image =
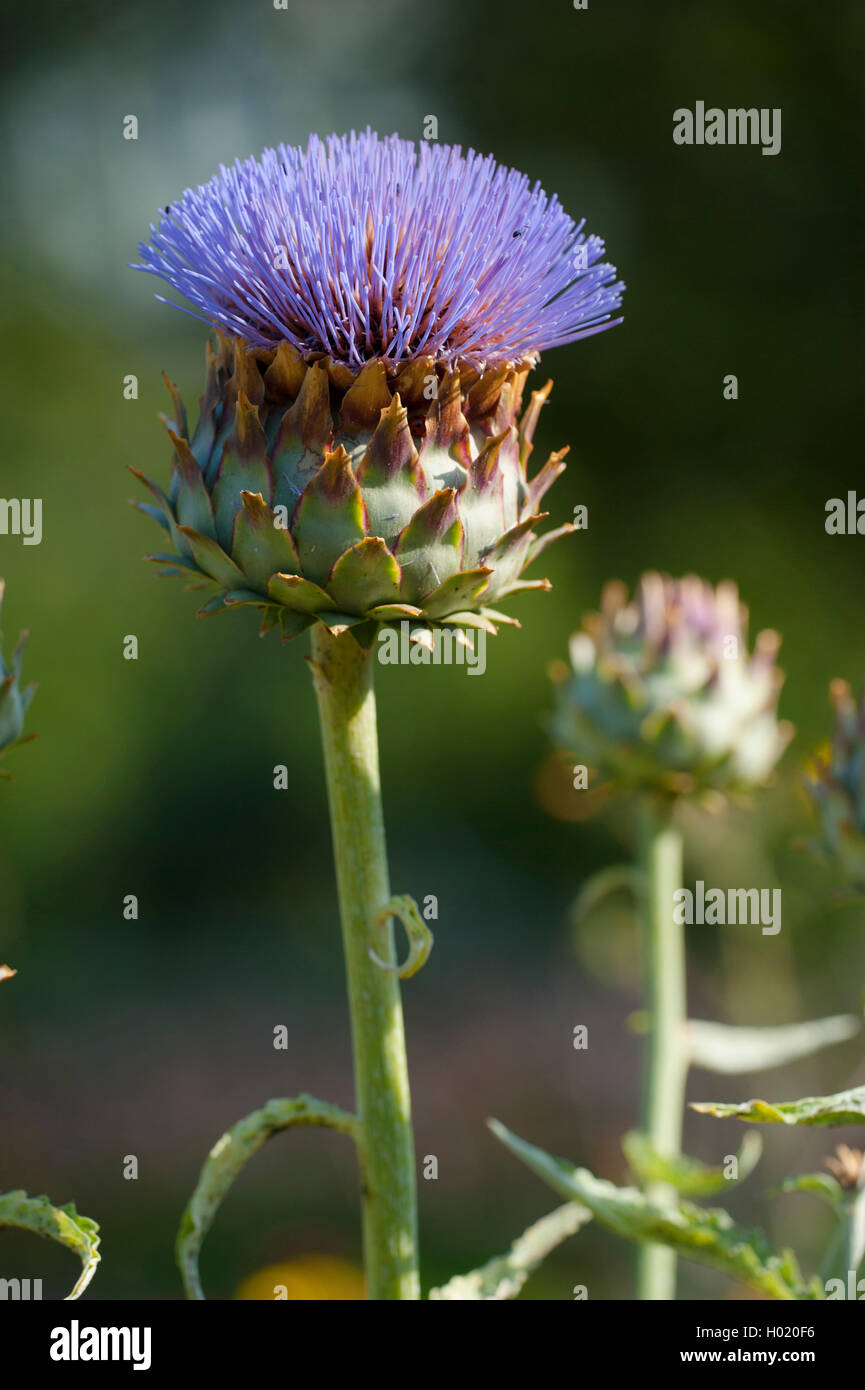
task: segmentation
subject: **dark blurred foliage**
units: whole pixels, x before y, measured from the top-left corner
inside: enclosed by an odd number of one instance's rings
[[[488,1137],[489,1113],[534,1141],[621,1180],[620,1134],[635,1123],[640,1045],[624,1021],[640,1000],[623,905],[607,905],[575,953],[568,906],[589,874],[631,852],[627,806],[580,824],[550,817],[537,798],[549,694],[545,670],[609,576],[633,581],[646,566],[736,579],[759,627],[783,632],[784,712],[800,729],[777,788],[720,821],[689,817],[688,876],[723,885],[784,885],[784,931],[772,938],[747,928],[693,930],[689,945],[694,1014],[763,1025],[858,1008],[865,971],[861,907],[831,907],[832,874],[791,846],[808,828],[796,781],[803,756],[829,730],[828,679],[865,675],[862,538],[825,535],[824,502],[859,485],[863,8],[802,3],[564,3],[325,4],[153,3],[13,4],[5,11],[12,52],[0,119],[7,160],[7,229],[3,253],[3,495],[43,497],[46,535],[38,548],[0,537],[7,643],[22,624],[33,628],[26,673],[41,684],[29,721],[39,741],[15,756],[15,782],[0,789],[1,956],[20,970],[2,989],[2,1188],[21,1186],[76,1203],[103,1224],[104,1260],[90,1297],[178,1297],[171,1250],[178,1217],[208,1148],[228,1125],[271,1095],[308,1091],[350,1105],[349,1043],[317,730],[302,646],[260,641],[245,615],[195,622],[195,598],[140,562],[157,534],[125,505],[136,488],[126,464],[166,478],[164,367],[193,404],[202,383],[204,328],[152,301],[153,283],[125,269],[158,204],[264,144],[365,124],[416,138],[433,112],[443,141],[471,144],[531,173],[601,235],[629,286],[622,328],[546,356],[537,378],[556,377],[537,451],[571,443],[570,470],[548,499],[557,522],[588,504],[589,531],[548,553],[554,593],[519,600],[524,628],[491,642],[483,680],[456,670],[383,670],[380,688],[382,756],[395,890],[440,898],[436,952],[405,993],[419,1153],[439,1156],[439,1181],[421,1183],[425,1280],[435,1282],[500,1250],[555,1200]],[[275,1141],[246,1171],[221,1213],[204,1255],[205,1286],[224,1298],[257,1266],[313,1250],[359,1258],[353,1156],[341,1138],[302,1134]],[[820,1163],[827,1136],[769,1132],[766,1160],[731,1206],[813,1257],[826,1230],[823,1214],[799,1197],[764,1207],[759,1182]],[[591,1227],[550,1261],[525,1296],[565,1298],[582,1282],[594,1298],[630,1297],[630,1251]],[[674,147],[672,111],[695,103],[782,108],[783,149]],[[859,1043],[767,1077],[691,1078],[693,1098],[783,1097],[865,1081]],[[25,1237],[4,1235],[3,1273],[45,1277],[59,1296],[72,1260]],[[691,1117],[687,1147],[714,1162],[739,1144],[738,1130]],[[683,1267],[683,1297],[730,1297],[725,1281]],[[589,1024],[589,1052],[572,1050],[574,1024]],[[140,116],[140,140],[122,141],[125,114]],[[290,767],[290,791],[272,790],[276,763]],[[138,635],[140,660],[122,660],[123,637]],[[724,374],[738,375],[739,401],[722,399]],[[287,1024],[289,1052],[273,1051],[272,1029]],[[125,374],[139,376],[140,399],[122,399]],[[140,898],[139,921],[122,919],[127,893]],[[127,1154],[139,1156],[139,1181],[122,1179]]]

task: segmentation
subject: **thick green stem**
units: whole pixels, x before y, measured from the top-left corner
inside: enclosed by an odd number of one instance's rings
[[[683,1045],[686,1004],[684,929],[674,921],[674,894],[682,885],[682,834],[673,822],[670,803],[646,797],[641,808],[640,853],[644,882],[643,915],[647,986],[647,1007],[650,1018],[642,1127],[656,1150],[665,1157],[677,1157],[680,1151],[687,1062]],[[638,1254],[638,1297],[645,1300],[670,1300],[675,1298],[676,1276],[676,1254],[665,1246],[641,1244]],[[663,1203],[675,1195],[664,1183],[647,1186],[646,1193],[650,1201]]]
[[[374,920],[390,898],[380,783],[373,672],[374,649],[365,653],[348,631],[335,637],[319,624],[312,635],[312,665],[322,733],[343,936],[352,1029],[359,1158],[362,1179],[364,1252],[369,1298],[381,1300],[419,1299],[415,1162],[407,1066],[399,981],[388,967],[395,964],[393,924]],[[382,964],[373,963],[371,947]]]

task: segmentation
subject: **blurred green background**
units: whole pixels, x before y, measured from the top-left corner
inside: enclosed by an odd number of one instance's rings
[[[1,122],[6,167],[2,259],[3,495],[45,499],[42,546],[0,536],[7,647],[21,625],[33,629],[25,673],[41,685],[28,725],[40,738],[14,758],[15,782],[0,789],[0,957],[18,968],[0,1008],[0,1190],[20,1186],[76,1203],[103,1226],[104,1259],[91,1298],[178,1298],[173,1235],[206,1151],[227,1126],[271,1096],[307,1091],[350,1106],[349,1042],[318,737],[302,643],[260,642],[250,616],[195,621],[196,598],[141,563],[157,533],[126,505],[136,489],[127,464],[166,479],[164,367],[192,405],[201,391],[205,328],[153,300],[154,282],[125,268],[160,204],[263,145],[367,125],[415,139],[435,113],[441,141],[474,146],[528,172],[601,235],[628,286],[622,328],[547,355],[536,378],[556,377],[535,456],[570,442],[569,472],[548,497],[556,523],[588,504],[589,531],[547,553],[554,592],[518,599],[523,628],[490,642],[484,680],[450,669],[383,669],[379,683],[383,771],[395,891],[439,896],[436,951],[405,993],[419,1155],[438,1155],[439,1180],[420,1183],[424,1278],[429,1285],[499,1252],[555,1199],[486,1133],[490,1113],[535,1142],[621,1180],[620,1134],[635,1123],[640,1045],[625,1023],[640,998],[626,902],[609,902],[574,943],[568,907],[590,873],[629,855],[627,807],[575,825],[546,762],[547,667],[611,576],[631,582],[647,567],[737,579],[757,629],[773,625],[784,634],[782,711],[799,729],[777,787],[746,812],[689,821],[687,882],[784,887],[782,933],[694,927],[689,938],[692,1009],[697,1016],[766,1025],[859,1008],[865,974],[862,907],[830,905],[833,875],[791,847],[809,825],[797,782],[803,756],[829,731],[828,680],[864,677],[863,538],[825,535],[825,501],[860,485],[862,243],[862,7],[854,3],[600,3],[397,3],[186,3],[9,5]],[[313,1253],[360,1259],[353,1156],[342,1138],[302,1132],[273,1142],[246,1171],[223,1208],[203,1254],[204,1287],[223,1299],[261,1265]],[[828,1135],[769,1131],[763,1165],[729,1205],[813,1259],[827,1228],[822,1208],[799,1196],[763,1205],[762,1186],[821,1163]],[[528,1284],[524,1297],[568,1299],[579,1283],[595,1298],[631,1297],[631,1250],[590,1226]],[[767,1077],[691,1076],[691,1098],[784,1097],[865,1082],[864,1044],[855,1041]],[[783,109],[783,149],[674,147],[672,111],[696,102]],[[31,1238],[3,1233],[1,1274],[44,1277],[46,1297],[67,1291],[73,1258]],[[739,1145],[739,1128],[689,1116],[687,1149],[714,1162]],[[683,1265],[681,1297],[729,1298],[725,1280]],[[589,1051],[572,1050],[575,1024],[589,1025]],[[289,766],[290,790],[272,789],[276,763]],[[739,401],[721,397],[726,373],[739,376]],[[138,635],[139,661],[122,659],[124,635]],[[139,1157],[139,1180],[123,1180],[124,1155]],[[141,122],[137,143],[122,138],[127,113]],[[289,1050],[273,1051],[275,1025],[288,1026]],[[139,400],[123,400],[126,374],[138,375]],[[128,893],[141,902],[137,923],[121,914]]]

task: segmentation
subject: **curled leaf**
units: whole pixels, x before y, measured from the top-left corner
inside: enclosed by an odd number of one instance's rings
[[[393,917],[398,918],[405,929],[409,942],[409,954],[401,966],[382,960],[376,953],[373,947],[369,947],[369,956],[380,969],[394,973],[400,978],[409,978],[420,970],[428,958],[434,943],[433,935],[423,918],[413,898],[405,895],[392,898],[373,920],[382,927]]]
[[[850,1039],[860,1031],[862,1020],[854,1015],[838,1015],[793,1025],[755,1028],[732,1026],[698,1020],[689,1020],[685,1027],[686,1046],[690,1063],[719,1074],[736,1074],[773,1068],[804,1057],[809,1057],[826,1047]]]
[[[53,1240],[77,1254],[82,1264],[82,1271],[73,1288],[64,1301],[76,1301],[90,1283],[101,1257],[99,1251],[100,1238],[98,1223],[77,1213],[74,1203],[69,1203],[61,1207],[54,1207],[47,1196],[29,1197],[25,1191],[17,1190],[0,1195],[0,1225],[23,1229]]]
[[[825,1125],[836,1126],[862,1123],[865,1118],[865,1085],[833,1095],[818,1097],[809,1097],[790,1102],[768,1103],[757,1098],[738,1104],[716,1103],[692,1103],[691,1108],[698,1112],[721,1118],[737,1118],[745,1121],[765,1123],[782,1123],[790,1125]]]
[[[645,1133],[634,1131],[624,1136],[623,1145],[625,1155],[634,1174],[643,1184],[664,1183],[689,1196],[707,1195],[735,1185],[749,1176],[756,1166],[762,1153],[762,1139],[758,1132],[749,1131],[745,1135],[736,1160],[736,1177],[728,1177],[723,1168],[710,1166],[695,1159],[681,1155],[671,1159],[659,1154]]]
[[[571,922],[573,927],[578,927],[594,912],[596,908],[610,896],[617,893],[628,893],[637,901],[643,889],[643,879],[640,871],[631,865],[614,865],[600,870],[591,876],[580,890],[571,907]]]
[[[335,1106],[306,1095],[294,1098],[270,1100],[263,1108],[245,1117],[220,1138],[209,1153],[192,1196],[182,1217],[176,1243],[176,1254],[187,1298],[200,1300],[205,1298],[200,1279],[198,1262],[201,1246],[219,1207],[234,1181],[250,1158],[275,1134],[286,1128],[308,1125],[327,1127],[357,1138],[357,1121],[355,1116]]]
[[[489,1121],[490,1128],[506,1147],[557,1192],[588,1207],[598,1222],[626,1240],[664,1244],[684,1258],[716,1269],[746,1285],[773,1298],[786,1301],[818,1299],[824,1296],[816,1280],[806,1286],[792,1251],[774,1252],[760,1231],[745,1232],[724,1209],[704,1209],[684,1200],[662,1206],[649,1202],[643,1193],[634,1188],[621,1188],[521,1140],[496,1121]]]
[[[430,1291],[429,1300],[474,1301],[507,1300],[519,1293],[529,1276],[552,1250],[593,1218],[588,1208],[576,1202],[568,1202],[530,1226],[513,1244],[506,1255],[495,1257],[479,1268],[465,1275],[455,1276],[445,1285]]]

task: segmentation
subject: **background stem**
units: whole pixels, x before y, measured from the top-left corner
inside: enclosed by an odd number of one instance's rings
[[[322,734],[351,1016],[359,1153],[362,1181],[364,1254],[369,1298],[381,1300],[419,1299],[415,1162],[407,1065],[399,982],[395,975],[374,964],[369,955],[371,945],[383,963],[395,963],[392,923],[374,924],[375,915],[390,899],[380,782],[373,672],[375,647],[366,653],[348,632],[334,637],[319,623],[312,632],[312,663]]]
[[[865,1187],[853,1190],[848,1196],[847,1206],[843,1226],[843,1265],[842,1276],[846,1283],[852,1270],[856,1286],[859,1269],[865,1261]]]
[[[644,878],[643,919],[647,984],[646,1006],[650,1016],[642,1126],[658,1153],[670,1159],[680,1154],[687,1064],[683,1045],[686,1003],[684,931],[673,919],[674,893],[682,886],[683,856],[681,832],[673,822],[671,803],[646,796],[641,807],[640,856]],[[642,1244],[638,1251],[638,1298],[645,1300],[674,1300],[676,1284],[676,1257],[672,1249],[656,1244]],[[645,1192],[650,1201],[663,1203],[676,1195],[665,1183],[648,1184]]]

